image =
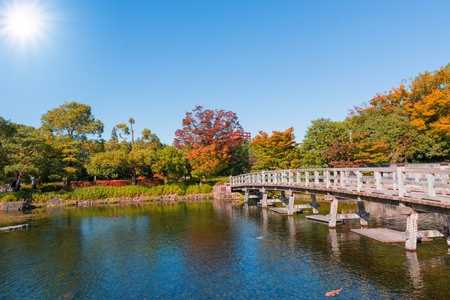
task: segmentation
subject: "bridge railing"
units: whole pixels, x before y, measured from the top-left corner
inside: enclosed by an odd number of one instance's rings
[[[235,187],[240,186],[284,186],[320,188],[325,188],[360,192],[385,194],[403,197],[414,197],[427,195],[430,199],[443,200],[439,197],[450,195],[450,169],[446,163],[441,166],[432,168],[407,167],[403,166],[393,167],[351,168],[296,169],[255,172],[230,177],[230,184]]]

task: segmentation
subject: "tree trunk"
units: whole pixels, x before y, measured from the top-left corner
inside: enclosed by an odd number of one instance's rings
[[[21,175],[20,176],[19,175],[15,185],[12,189],[12,192],[16,192],[20,189]]]
[[[135,186],[136,184],[136,174],[135,170],[132,174],[132,185]]]
[[[70,176],[68,176],[66,181],[66,185],[67,189],[70,189],[71,187],[71,180]]]

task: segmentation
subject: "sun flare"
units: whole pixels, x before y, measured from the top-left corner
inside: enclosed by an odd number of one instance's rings
[[[48,26],[49,19],[42,5],[37,1],[13,1],[0,9],[0,35],[7,38],[11,42],[17,42],[23,45],[27,45],[42,41],[45,37],[46,30]]]
[[[39,31],[40,23],[39,16],[32,11],[28,9],[26,10],[18,11],[14,11],[10,14],[6,20],[6,26],[9,31],[16,36],[26,38],[31,37]]]

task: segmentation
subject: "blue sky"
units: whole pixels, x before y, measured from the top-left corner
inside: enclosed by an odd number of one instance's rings
[[[34,1],[47,18],[41,36],[23,47],[12,37],[0,36],[0,116],[17,123],[39,127],[42,114],[64,103],[74,101],[89,104],[95,116],[105,124],[104,138],[109,140],[112,127],[134,117],[138,132],[147,127],[165,143],[171,144],[186,112],[199,105],[212,109],[224,109],[236,112],[242,126],[254,136],[260,130],[268,132],[294,127],[297,141],[301,141],[312,120],[323,117],[337,121],[346,118],[349,109],[371,99],[376,93],[385,91],[420,72],[436,70],[450,62],[450,1],[246,1],[242,0],[176,1],[53,0],[45,1]],[[18,1],[3,0],[0,4],[0,18],[11,4]]]

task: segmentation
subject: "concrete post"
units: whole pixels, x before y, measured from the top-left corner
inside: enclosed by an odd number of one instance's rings
[[[338,202],[337,198],[333,196],[334,199],[333,200],[331,204],[330,215],[329,227],[331,228],[335,228],[336,226],[337,216]]]
[[[249,192],[248,189],[244,189],[244,203],[248,203],[249,196]]]
[[[294,208],[295,194],[291,191],[288,192],[289,198],[288,209],[288,213],[286,214],[290,215],[293,215],[294,213]]]
[[[431,196],[436,196],[436,190],[434,184],[435,186],[435,178],[434,174],[427,174],[428,188],[428,195]]]
[[[407,229],[406,234],[405,249],[409,251],[416,251],[417,246],[418,228],[418,212],[413,210],[411,214],[407,217]]]
[[[318,214],[319,213],[318,208],[321,206],[317,203],[316,199],[316,195],[314,194],[310,194],[311,200],[311,207],[313,208],[313,212],[314,214]]]
[[[374,175],[376,182],[376,188],[377,190],[381,190],[382,189],[381,184],[381,173],[376,171],[375,170]]]
[[[330,188],[331,183],[330,180],[330,172],[329,170],[325,170],[325,175],[326,187],[329,188]]]
[[[447,243],[450,248],[450,214],[448,215],[444,215],[444,235],[447,235]]]
[[[357,192],[361,192],[362,186],[363,186],[362,173],[361,171],[356,171],[357,179]]]
[[[262,208],[267,208],[267,191],[266,189],[262,189]]]
[[[358,202],[357,200],[358,208],[358,214],[360,217],[360,224],[363,226],[368,226],[368,224],[367,220],[370,215],[370,214],[366,212],[365,208],[365,204],[363,200],[360,200],[362,199],[358,197]]]
[[[399,196],[400,197],[404,197],[406,191],[404,181],[404,177],[403,173],[404,167],[397,167],[397,185]]]

